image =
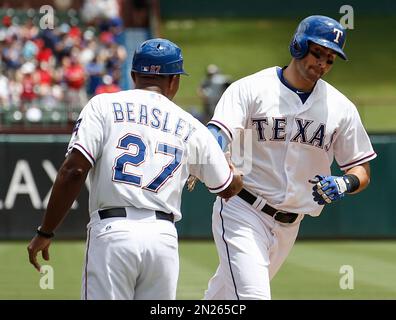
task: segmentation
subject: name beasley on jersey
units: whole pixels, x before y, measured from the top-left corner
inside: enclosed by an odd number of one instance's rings
[[[141,104],[137,106],[133,103],[126,103],[122,104],[117,102],[112,102],[113,107],[114,121],[117,122],[129,122],[152,127],[167,133],[170,133],[177,137],[182,138],[186,143],[196,129],[192,124],[179,117],[174,121],[176,119],[170,119],[170,113],[161,111],[158,107],[152,107]]]
[[[334,139],[337,130],[333,131],[327,144],[325,144],[326,132],[326,124],[320,123],[315,127],[313,120],[307,120],[299,118],[295,118],[296,129],[291,136],[290,142],[298,142],[314,146],[328,151],[330,148]],[[271,134],[269,141],[286,141],[287,122],[287,118],[281,117],[272,117],[272,128],[267,128],[270,126],[268,117],[263,117],[252,119],[252,125],[255,127],[259,141],[267,141],[266,135],[267,133],[267,138],[271,131]],[[314,129],[311,134],[308,134],[308,129],[310,126]]]

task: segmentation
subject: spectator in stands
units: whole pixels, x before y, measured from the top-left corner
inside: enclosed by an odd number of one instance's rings
[[[39,35],[39,39],[43,41],[43,46],[38,45],[40,50],[42,48],[46,48],[49,49],[52,53],[53,51],[54,53],[56,44],[59,40],[58,33],[57,35],[58,29],[56,28],[57,29],[52,29],[46,28],[48,29],[41,30],[41,31]]]
[[[119,44],[122,43],[123,24],[123,22],[121,18],[119,17],[115,17],[110,20],[110,24],[109,31],[113,33],[115,42]]]
[[[21,52],[22,43],[18,42],[16,37],[14,35],[11,40],[9,37],[6,42],[5,46],[2,52],[2,57],[4,61],[4,62],[8,68],[16,70],[20,68],[23,63]]]
[[[70,62],[66,67],[64,74],[64,78],[67,86],[66,97],[66,103],[68,107],[70,112],[75,112],[79,113],[83,107],[87,102],[87,97],[85,87],[85,73],[84,69],[78,60],[78,56],[73,55],[69,58]]]
[[[48,62],[44,61],[41,61],[39,67],[36,72],[37,76],[38,84],[41,86],[45,86],[43,85],[50,86],[52,83],[52,78],[53,70],[51,70],[50,65]]]
[[[30,108],[36,100],[37,96],[36,92],[37,78],[35,75],[35,71],[36,67],[32,62],[26,62],[22,65],[21,70],[21,77],[22,91],[20,96],[21,102],[21,111],[24,112]]]
[[[80,58],[80,62],[83,66],[87,67],[88,64],[93,61],[96,55],[97,45],[95,39],[91,39],[87,40],[89,36],[85,36],[86,32],[84,34],[84,46],[81,51]]]
[[[86,67],[86,72],[88,76],[87,93],[90,97],[94,94],[97,88],[102,82],[102,77],[105,72],[104,64],[103,63],[99,61],[99,57],[97,55]]]
[[[55,84],[56,85],[49,86],[45,86],[41,87],[40,96],[40,105],[43,110],[48,111],[53,111],[57,110],[64,111],[64,109],[61,103],[63,99],[63,91],[61,87],[60,86]]]
[[[9,80],[7,76],[2,73],[4,72],[3,68],[0,68],[0,109],[4,109],[5,107],[9,107],[10,103],[10,91]]]
[[[21,82],[17,79],[17,74],[14,70],[10,69],[9,68],[8,72],[10,99],[10,105],[12,109],[19,109],[21,105],[21,100],[22,86]]]
[[[29,40],[36,38],[39,33],[39,29],[38,27],[34,25],[33,20],[32,18],[29,18],[21,28],[20,30],[22,38]]]
[[[120,70],[122,65],[127,56],[126,50],[123,47],[119,46],[114,42],[107,47],[108,56],[106,62],[106,72],[110,74],[112,74],[112,72],[116,70]]]
[[[112,93],[116,92],[121,91],[121,89],[117,84],[113,83],[113,79],[111,75],[104,75],[103,78],[103,84],[99,85],[96,90],[95,93],[95,95],[103,93]]]
[[[38,63],[45,62],[49,63],[52,58],[53,60],[53,52],[51,48],[45,46],[45,42],[44,39],[38,38],[34,40],[36,44],[38,49],[38,52],[36,56],[36,61],[37,59]]]
[[[36,56],[38,52],[38,48],[35,42],[31,40],[27,40],[24,44],[23,48],[22,49],[22,54],[25,61],[29,61],[33,60]]]
[[[12,18],[10,16],[6,15],[2,18],[2,23],[5,28],[9,28],[12,24]]]
[[[38,83],[38,90],[37,90],[39,97],[39,103],[42,109],[50,110],[54,109],[54,105],[56,102],[59,106],[60,101],[56,101],[52,94],[52,87],[54,86],[53,81],[54,70],[52,68],[51,64],[45,61],[42,61],[39,67],[36,72],[37,79]]]
[[[4,26],[6,30],[6,36],[7,40],[16,39],[21,36],[21,30],[20,32],[21,27],[16,25],[13,25],[12,22],[12,18],[9,16],[4,16],[2,21]]]
[[[65,23],[63,23],[59,28],[59,40],[56,44],[55,47],[55,51],[54,53],[56,57],[57,61],[57,63],[61,63],[62,61],[65,56],[70,56],[70,53],[73,47],[73,39],[68,36],[68,33],[70,29],[69,25]]]

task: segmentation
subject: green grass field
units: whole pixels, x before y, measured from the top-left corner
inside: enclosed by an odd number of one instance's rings
[[[395,274],[396,256],[396,241],[298,241],[288,259],[272,282],[272,293],[273,299],[396,299],[396,278]],[[0,299],[79,299],[80,293],[80,282],[82,266],[84,255],[84,243],[55,241],[51,247],[51,265],[54,269],[54,290],[42,290],[39,286],[40,276],[28,262],[26,247],[28,242],[0,242]],[[217,266],[217,257],[214,245],[211,241],[181,241],[179,250],[180,254],[180,274],[177,299],[202,299],[207,283]],[[341,277],[340,268],[344,265],[352,266],[354,273],[354,289],[341,289],[339,285]]]
[[[165,21],[162,26],[162,36],[170,39],[182,47],[185,60],[185,68],[191,75],[187,77],[183,77],[179,92],[175,99],[176,102],[187,109],[193,106],[200,110],[200,102],[196,90],[205,73],[206,66],[211,63],[217,64],[225,74],[229,74],[235,80],[273,65],[283,66],[289,63],[290,57],[288,46],[293,33],[298,23],[298,19],[261,19],[239,20],[199,19],[201,20]],[[349,30],[345,49],[349,59],[348,63],[339,59],[325,79],[342,92],[358,106],[363,121],[367,129],[372,132],[387,131],[396,131],[396,82],[395,78],[396,66],[393,61],[396,50],[396,41],[390,41],[389,32],[396,29],[396,19],[392,17],[362,18],[356,16],[354,30]]]

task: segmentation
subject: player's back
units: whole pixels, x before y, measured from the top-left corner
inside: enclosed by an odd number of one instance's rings
[[[196,143],[196,139],[190,139],[198,129],[205,129],[201,123],[164,96],[155,92],[137,89],[95,96],[82,112],[81,116],[82,120],[78,135],[87,135],[85,128],[81,134],[82,125],[90,122],[90,137],[80,137],[86,144],[85,149],[89,149],[91,154],[93,167],[90,173],[90,212],[99,209],[128,206],[173,212],[177,221],[180,217],[180,196],[185,182],[189,173],[186,163]]]

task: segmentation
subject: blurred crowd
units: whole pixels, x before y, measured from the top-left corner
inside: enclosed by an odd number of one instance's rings
[[[82,108],[93,95],[106,92],[115,92],[121,90],[119,83],[121,75],[121,67],[127,55],[120,39],[123,29],[122,20],[118,17],[97,21],[95,27],[81,27],[77,24],[60,23],[52,29],[40,29],[30,18],[22,23],[16,24],[11,17],[6,15],[1,19],[0,34],[0,107],[2,114],[6,112],[11,115],[11,121],[16,122],[26,120],[32,122],[37,122],[43,119],[44,114],[49,114],[52,121],[75,121]]]

